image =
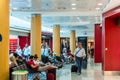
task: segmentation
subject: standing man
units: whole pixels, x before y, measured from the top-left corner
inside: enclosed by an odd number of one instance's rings
[[[27,45],[29,44],[26,44],[23,50],[23,52],[25,59],[28,59],[29,56],[31,51],[30,46]]]
[[[82,63],[83,58],[86,56],[85,51],[86,50],[82,47],[82,43],[78,43],[78,47],[76,49],[74,53],[75,55],[76,61],[78,68],[78,75],[82,74],[81,73]]]
[[[22,56],[22,51],[19,45],[17,49],[16,48],[16,53],[20,56]]]
[[[49,52],[50,49],[45,45],[42,47],[42,60],[45,64],[46,63],[48,62]]]

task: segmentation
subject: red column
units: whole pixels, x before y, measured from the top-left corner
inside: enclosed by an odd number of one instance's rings
[[[94,51],[95,49],[94,56],[94,62],[97,63],[101,63],[102,61],[102,26],[99,25],[101,24],[95,24],[95,34],[94,32],[95,36],[95,47]]]

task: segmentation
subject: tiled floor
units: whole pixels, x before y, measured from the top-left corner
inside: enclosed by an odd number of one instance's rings
[[[88,62],[88,68],[86,70],[82,70],[82,74],[80,75],[79,75],[76,73],[71,73],[71,65],[65,65],[61,70],[60,68],[57,72],[57,80],[120,80],[120,76],[103,76],[101,68],[101,64],[95,64],[92,62],[93,61],[89,59]]]

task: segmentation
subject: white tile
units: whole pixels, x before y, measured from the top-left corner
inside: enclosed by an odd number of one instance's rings
[[[57,80],[120,80],[120,76],[105,76],[102,74],[101,65],[102,64],[95,64],[92,62],[90,61],[94,61],[89,59],[88,64],[88,66],[86,70],[82,70],[82,74],[81,75],[77,75],[77,73],[71,73],[71,65],[66,65],[61,69],[57,70]]]

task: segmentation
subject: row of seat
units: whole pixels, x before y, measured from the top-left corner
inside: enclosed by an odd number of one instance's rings
[[[27,63],[25,64],[24,64],[14,67],[10,69],[10,80],[12,80],[12,73],[13,71],[22,70],[27,70],[28,72],[28,80],[30,75],[30,78],[32,75],[32,79],[30,80],[35,80],[33,79],[37,77],[38,79],[38,76],[40,80],[40,75],[43,74],[39,71],[29,69],[29,65]],[[54,76],[54,80],[56,80],[56,70],[47,70],[49,71],[45,74],[49,75],[47,74],[52,73]],[[48,79],[47,78],[47,80],[48,80]]]

